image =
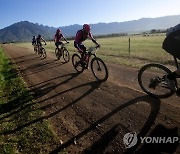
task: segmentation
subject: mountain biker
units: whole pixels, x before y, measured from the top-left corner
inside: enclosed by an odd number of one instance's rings
[[[68,43],[69,43],[62,33],[61,32],[60,28],[59,30],[58,28],[54,37],[54,41],[57,48],[59,48],[59,45],[63,45],[62,44],[61,38],[62,38]]]
[[[36,45],[36,36],[33,36],[32,41],[32,45]]]
[[[39,36],[36,38],[36,41],[37,45],[42,46],[41,40],[42,41],[46,44],[44,45],[48,44],[46,42],[41,35],[37,35]]]
[[[164,50],[172,55],[177,58],[180,59],[180,24],[177,25],[171,28],[167,31],[165,40],[164,41],[162,47]],[[174,80],[178,77],[180,77],[180,69],[177,69],[177,70],[173,72],[170,74],[168,74],[166,78],[167,78],[167,83],[171,88],[171,89],[175,91],[179,94],[180,94],[180,88],[177,89],[176,85],[175,87],[175,83]]]
[[[91,31],[91,29],[90,25],[86,24],[84,24],[83,27],[83,29],[77,31],[74,43],[74,47],[77,48],[81,55],[81,59],[82,57],[83,59],[86,52],[86,48],[84,44],[83,45],[83,41],[84,41],[89,37],[92,41],[94,43],[98,46],[100,46],[97,42],[93,37],[93,36],[90,31]]]

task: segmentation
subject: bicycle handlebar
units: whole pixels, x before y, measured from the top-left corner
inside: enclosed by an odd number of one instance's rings
[[[69,44],[69,42],[63,43],[62,41],[62,45]]]
[[[102,46],[98,45],[95,47],[96,49],[101,47]]]
[[[99,46],[101,45],[98,45],[94,47],[89,47],[87,51],[90,52],[91,52],[101,47]]]

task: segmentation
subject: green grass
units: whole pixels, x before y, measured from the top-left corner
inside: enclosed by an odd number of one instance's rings
[[[25,84],[18,74],[15,68],[5,55],[1,47],[0,48],[0,154],[26,153],[30,154],[31,153],[47,153],[53,144],[54,146],[57,142],[55,134],[52,130],[50,125],[46,119],[38,120],[36,119],[41,119],[43,116],[43,111],[39,109],[39,105],[34,102],[29,90],[27,89]]]
[[[104,59],[105,61],[114,63],[127,65],[135,67],[140,67],[145,64],[143,63],[154,62],[158,62],[164,64],[171,64],[173,60],[172,56],[165,52],[162,48],[162,44],[165,37],[165,34],[160,34],[156,35],[152,35],[148,36],[137,35],[117,37],[101,38],[96,40],[101,44],[101,48],[97,51],[97,55]],[[47,46],[44,47],[48,50],[47,51],[53,52],[55,48],[55,46],[53,42],[48,42]],[[73,41],[70,41],[70,44],[66,45],[71,54],[76,51],[76,50],[73,45]],[[29,47],[33,49],[30,43],[25,43],[23,44],[16,44],[16,45],[25,47]],[[86,40],[84,44],[88,47],[95,45],[89,40]],[[131,42],[130,51],[130,55],[129,52],[129,37]]]

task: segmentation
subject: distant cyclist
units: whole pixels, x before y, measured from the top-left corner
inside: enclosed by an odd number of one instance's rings
[[[163,49],[175,57],[179,59],[180,59],[180,24],[176,25],[176,26],[169,29],[166,34],[166,37],[163,43]],[[178,69],[172,73],[167,75],[167,82],[171,88],[171,89],[175,91],[179,94],[180,94],[180,88],[178,89],[176,89],[174,80],[178,77],[180,77],[180,69]]]
[[[32,41],[32,45],[36,45],[36,36],[33,36]]]
[[[61,32],[60,28],[59,30],[58,28],[54,37],[54,41],[57,48],[58,48],[60,47],[58,46],[63,44],[61,40],[62,37],[67,43],[69,43],[62,33]]]
[[[36,41],[37,45],[42,46],[42,42],[41,44],[42,40],[45,44],[46,46],[46,41],[43,39],[41,35],[37,35],[39,36],[36,38],[37,43]]]
[[[100,46],[97,42],[93,37],[93,36],[90,31],[91,31],[91,29],[90,25],[86,24],[84,24],[83,27],[83,29],[77,31],[74,43],[74,47],[78,49],[78,50],[81,54],[81,58],[83,58],[85,54],[86,50],[86,48],[84,44],[83,45],[83,41],[84,41],[89,37],[92,41],[94,43],[98,46]]]

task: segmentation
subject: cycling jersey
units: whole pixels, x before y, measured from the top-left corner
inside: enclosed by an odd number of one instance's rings
[[[172,55],[179,59],[180,59],[180,24],[176,25],[175,27],[171,28],[167,31],[165,40],[163,42],[163,46],[162,44],[163,49]]]
[[[36,42],[37,40],[37,44],[41,46],[42,45],[41,41],[41,37],[37,37]]]
[[[58,34],[60,35],[56,34],[55,34],[54,38],[55,42],[61,42],[61,38],[63,37],[64,38],[63,34]]]
[[[84,29],[79,30],[76,34],[76,35],[74,43],[74,47],[78,49],[79,51],[79,49],[83,51],[84,53],[86,51],[86,47],[81,43],[84,41],[89,37],[93,42],[97,44],[96,40],[95,40],[90,32],[86,32]]]
[[[84,41],[89,37],[93,40],[94,40],[94,39],[91,33],[89,32],[90,33],[85,32],[82,28],[81,30],[79,30],[76,34],[75,42],[79,44],[80,44]]]
[[[32,45],[35,44],[36,44],[36,38],[33,38],[32,41]]]

